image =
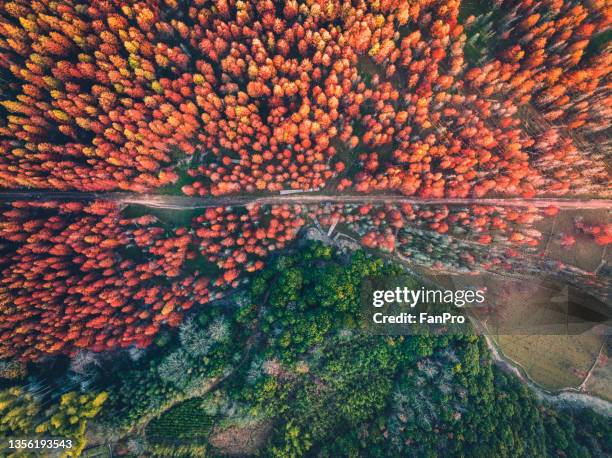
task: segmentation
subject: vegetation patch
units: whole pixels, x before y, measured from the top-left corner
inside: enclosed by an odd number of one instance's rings
[[[186,443],[199,442],[205,445],[215,423],[215,418],[209,415],[201,406],[201,398],[194,398],[180,404],[163,413],[160,417],[152,420],[148,425],[146,429],[146,433],[147,441],[152,444],[174,444],[178,445]]]

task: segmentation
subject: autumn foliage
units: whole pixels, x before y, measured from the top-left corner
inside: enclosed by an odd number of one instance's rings
[[[208,208],[203,215],[194,218],[195,234],[200,251],[208,261],[216,263],[223,273],[214,284],[219,285],[230,284],[237,286],[236,281],[243,271],[252,272],[262,268],[266,257],[273,251],[282,249],[295,238],[299,229],[304,225],[305,221],[300,215],[302,208],[286,205],[263,208],[259,205],[249,205],[245,210],[226,207]]]
[[[475,34],[473,16],[460,21],[460,1],[288,1],[138,2],[128,4],[27,1],[3,2],[0,18],[0,66],[8,82],[0,97],[5,119],[0,126],[0,185],[13,188],[28,187],[57,189],[145,191],[177,181],[176,158],[194,156],[183,191],[190,196],[290,189],[320,189],[334,179],[340,190],[350,188],[362,192],[390,190],[423,197],[558,194],[608,192],[602,155],[585,136],[595,135],[609,126],[612,101],[606,84],[612,65],[609,47],[594,53],[589,44],[612,20],[605,2],[503,0],[492,6],[495,29],[501,31],[483,59],[475,63],[465,59]],[[359,169],[349,171],[343,151],[353,152]]]
[[[3,211],[0,221],[0,245],[3,249],[2,274],[0,285],[1,318],[0,323],[0,355],[29,359],[60,352],[72,353],[79,348],[88,348],[98,351],[137,345],[143,347],[149,344],[164,322],[173,327],[179,324],[184,313],[196,303],[205,303],[209,298],[208,279],[194,274],[186,275],[182,269],[187,258],[194,256],[190,251],[191,236],[183,230],[168,234],[151,216],[122,219],[115,203],[97,202],[89,204],[48,202],[44,203],[14,202],[11,209]]]
[[[328,242],[338,224],[358,243],[436,271],[516,271],[527,258],[541,264],[547,240],[537,224],[558,214],[559,207],[539,208],[528,203],[533,197],[611,197],[610,175],[604,140],[612,115],[610,88],[612,48],[598,41],[612,23],[611,7],[605,1],[543,0],[501,0],[489,3],[490,15],[468,16],[459,0],[290,0],[138,1],[134,2],[17,0],[0,3],[0,188],[98,192],[120,190],[143,193],[174,184],[186,196],[262,195],[286,190],[357,194],[399,194],[417,199],[520,197],[526,200],[518,208],[488,205],[282,205],[212,206],[195,215],[189,225],[168,224],[151,215],[134,216],[120,204],[102,200],[73,202],[14,202],[0,208],[0,356],[30,359],[87,348],[97,351],[148,345],[163,326],[177,326],[191,307],[213,300],[260,268],[271,253],[286,247],[304,226],[315,224]],[[576,221],[573,230],[559,237],[558,244],[568,250],[583,238],[603,247],[612,243],[610,224]],[[584,275],[592,283],[600,280],[550,261],[563,275]],[[482,28],[489,26],[500,33],[488,42]]]

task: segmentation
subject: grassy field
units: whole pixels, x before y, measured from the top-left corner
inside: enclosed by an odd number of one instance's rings
[[[572,335],[568,336],[552,335],[529,336],[511,335],[502,335],[495,338],[504,355],[521,366],[532,380],[544,388],[553,391],[571,387],[578,387],[584,379],[584,373],[590,369],[601,348],[602,337],[593,335]]]
[[[434,282],[450,289],[457,288],[461,289],[470,287],[485,288],[487,300],[496,305],[496,313],[473,311],[473,315],[484,325],[485,330],[495,341],[503,355],[522,368],[533,381],[544,388],[552,391],[579,386],[597,358],[605,338],[590,330],[592,324],[583,322],[579,316],[567,315],[567,303],[581,302],[582,296],[565,290],[564,285],[551,278],[529,278],[519,279],[490,274],[474,276],[456,276],[449,278],[431,276]],[[588,392],[607,399],[611,397],[610,381],[612,372],[605,366],[595,370],[586,387]]]
[[[566,313],[572,302],[580,301],[582,297],[569,294],[563,289],[563,285],[557,285],[549,280],[528,282],[496,279],[490,281],[489,290],[503,292],[496,298],[500,308],[499,315],[485,319],[486,330],[495,340],[504,355],[521,367],[534,382],[549,390],[557,390],[579,386],[599,354],[604,338],[592,331],[590,323],[582,321],[582,317]]]
[[[609,338],[607,344],[605,347],[603,353],[603,359],[607,361],[606,363],[597,365],[594,369],[585,387],[588,392],[612,402],[612,383],[609,382],[612,380],[612,364],[606,359],[611,356],[610,345],[612,343]]]
[[[555,218],[548,218],[540,222],[537,227],[543,234],[544,252],[546,257],[571,265],[590,272],[595,271],[603,260],[610,262],[612,258],[604,247],[593,242],[592,237],[584,234],[577,233],[574,227],[574,219],[580,217],[589,225],[606,224],[611,220],[609,210],[595,210],[591,211],[577,210],[567,210],[559,213]],[[576,245],[569,247],[563,247],[558,240],[562,234],[573,235],[576,239]]]

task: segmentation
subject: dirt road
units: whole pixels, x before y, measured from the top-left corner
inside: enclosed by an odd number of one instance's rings
[[[108,200],[126,204],[134,204],[158,208],[180,210],[206,208],[214,206],[243,206],[249,204],[271,205],[276,204],[314,204],[329,203],[362,204],[368,203],[379,204],[454,205],[486,205],[508,207],[534,207],[543,208],[555,206],[561,209],[582,209],[586,210],[605,209],[612,209],[612,200],[602,199],[585,199],[542,198],[536,199],[510,198],[418,198],[399,195],[369,194],[346,194],[302,193],[260,196],[254,195],[236,195],[195,197],[178,195],[144,194],[117,192],[100,193],[92,192],[77,192],[8,191],[0,193],[0,201],[30,200],[35,201],[47,200],[78,201]]]

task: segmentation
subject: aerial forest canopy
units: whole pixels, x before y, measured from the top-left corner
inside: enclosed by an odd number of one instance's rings
[[[605,33],[612,20],[606,1],[467,1],[315,1],[162,1],[129,3],[21,1],[3,2],[0,23],[3,121],[0,127],[2,157],[0,172],[3,187],[93,191],[124,190],[143,192],[176,182],[186,172],[184,193],[201,195],[329,187],[363,192],[391,190],[420,197],[578,195],[600,192],[609,196],[608,173],[594,138],[610,126],[610,91],[605,91],[611,63]],[[187,157],[188,166],[181,168],[176,163]]]
[[[494,272],[541,276],[588,288],[601,300],[610,302],[610,272],[605,248],[612,240],[609,218],[609,168],[603,147],[611,115],[608,82],[612,66],[608,32],[612,17],[606,2],[546,1],[461,2],[457,1],[186,2],[172,1],[135,3],[18,1],[2,2],[0,24],[0,187],[10,191],[0,217],[2,315],[0,355],[33,361],[49,354],[73,354],[81,348],[97,351],[149,345],[164,325],[176,327],[194,305],[200,306],[234,288],[264,266],[268,255],[284,248],[313,222],[328,236],[337,228],[363,245],[437,272]],[[277,195],[279,191],[315,191],[311,205]],[[161,218],[151,204],[181,213]],[[256,199],[272,195],[264,205]],[[125,208],[132,201],[144,206]]]
[[[589,348],[580,367],[563,360],[545,374],[549,379],[570,372],[577,392],[609,380],[609,310],[612,305],[610,148],[612,47],[612,7],[607,0],[146,0],[129,2],[98,0],[0,0],[0,435],[9,437],[58,436],[74,441],[66,456],[87,456],[87,444],[111,446],[120,456],[207,456],[218,454],[277,456],[606,456],[612,454],[610,420],[589,410],[559,408],[492,363],[490,334],[485,324],[494,309],[505,319],[538,315],[530,304],[556,297],[589,310]],[[435,284],[443,276],[490,285],[476,329],[463,335],[376,336],[363,329],[359,303],[363,279],[401,276],[414,289]],[[546,356],[565,352],[549,344]]]
[[[493,365],[483,337],[470,333],[462,335],[375,336],[360,328],[358,297],[362,278],[402,274],[402,268],[359,252],[348,256],[317,243],[306,243],[288,255],[281,256],[254,277],[249,288],[188,318],[176,334],[166,333],[152,344],[148,351],[98,357],[83,353],[61,372],[47,367],[36,374],[38,383],[47,383],[47,393],[53,393],[61,386],[100,390],[103,407],[88,427],[90,437],[116,437],[119,453],[147,453],[151,456],[213,456],[239,452],[267,456],[496,456],[605,456],[612,452],[610,420],[587,410],[559,410],[535,397],[525,386]],[[35,416],[6,424],[5,431],[22,433],[44,419],[40,403],[52,394],[10,400],[9,410],[30,402]],[[19,394],[12,387],[1,394],[5,398]],[[249,446],[239,437],[256,437]],[[6,412],[7,418],[17,419],[16,413]]]

